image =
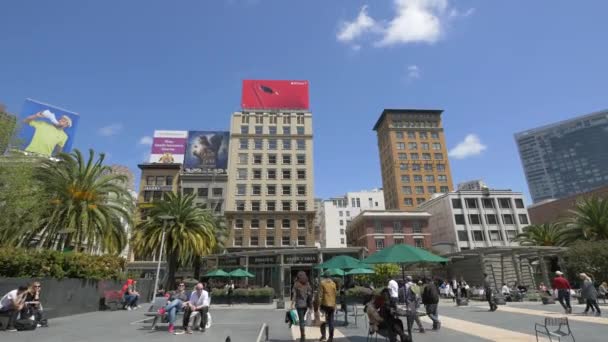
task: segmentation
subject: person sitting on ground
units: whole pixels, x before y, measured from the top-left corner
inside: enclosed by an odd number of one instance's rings
[[[209,311],[210,301],[210,297],[208,292],[204,289],[204,285],[202,283],[198,283],[195,287],[195,291],[192,293],[188,302],[184,303],[184,310],[183,325],[186,334],[192,334],[192,330],[189,326],[191,316],[194,312],[198,312],[201,318],[200,327],[199,329],[203,332],[207,331],[206,330],[207,320],[207,315]],[[185,332],[181,331],[175,334],[182,334]]]
[[[509,302],[512,301],[511,295],[511,291],[506,283],[503,283],[503,285],[501,289],[501,293],[505,299],[505,301]]]
[[[388,336],[390,342],[396,342],[398,335],[400,342],[407,342],[412,340],[410,338],[404,330],[403,323],[399,317],[397,316],[395,308],[391,305],[390,292],[388,288],[382,290],[381,295],[374,296],[372,300],[366,305],[365,311],[368,317],[370,326],[370,332],[377,333]]]
[[[9,318],[7,326],[7,331],[13,332],[17,331],[15,327],[15,323],[20,311],[24,308],[25,304],[25,300],[27,295],[28,287],[26,286],[21,286],[17,289],[13,290],[9,292],[0,299],[0,315],[8,316]]]
[[[29,287],[25,297],[25,304],[23,308],[20,313],[20,319],[28,319],[33,316],[34,319],[37,324],[37,327],[48,327],[48,322],[44,315],[43,308],[40,299],[41,283],[36,281],[32,283]]]
[[[122,308],[129,310],[137,309],[139,308],[138,304],[139,294],[135,289],[136,281],[132,279],[127,279],[127,281],[123,288],[124,307]]]
[[[169,292],[168,304],[164,307],[158,310],[159,314],[164,315],[166,312],[168,315],[169,328],[168,329],[169,333],[174,333],[174,324],[176,320],[177,312],[181,311],[184,305],[189,299],[188,293],[185,290],[185,284],[182,282],[180,282],[176,291]]]
[[[603,282],[598,288],[598,298],[602,298],[604,302],[605,305],[608,294],[608,286],[607,282]]]

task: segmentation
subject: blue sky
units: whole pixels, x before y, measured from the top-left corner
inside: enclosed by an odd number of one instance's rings
[[[493,188],[508,188],[528,192],[512,133],[536,126],[607,108],[608,73],[605,16],[608,11],[608,2],[599,0],[576,3],[569,1],[400,0],[396,1],[236,1],[49,1],[7,0],[0,2],[0,99],[12,112],[20,112],[23,100],[28,97],[81,113],[81,120],[74,147],[107,152],[111,163],[126,164],[139,174],[136,164],[141,162],[151,147],[139,143],[155,129],[211,130],[228,128],[231,113],[239,108],[241,79],[309,79],[315,135],[315,194],[323,198],[381,185],[376,136],[371,129],[383,108],[442,108],[448,146],[451,150],[471,134],[475,136],[450,160],[455,183],[481,177]]]

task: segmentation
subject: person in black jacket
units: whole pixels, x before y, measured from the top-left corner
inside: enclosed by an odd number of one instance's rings
[[[439,293],[437,288],[433,281],[427,278],[426,284],[422,293],[422,302],[425,306],[426,312],[429,317],[433,322],[433,330],[439,330],[441,326],[438,316],[437,312],[439,299]]]

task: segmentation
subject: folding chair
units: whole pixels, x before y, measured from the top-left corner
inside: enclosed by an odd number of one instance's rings
[[[366,342],[370,342],[374,341],[374,342],[378,341],[378,336],[382,337],[386,342],[388,339],[388,332],[385,330],[375,330],[370,327],[368,327],[368,333],[367,337]]]
[[[571,337],[573,342],[575,342],[575,339],[569,325],[569,322],[567,317],[554,318],[550,317],[545,317],[545,323],[544,325],[537,323],[535,325],[536,338],[538,342],[539,334],[544,335],[548,337],[550,341],[553,341],[553,338],[557,338],[557,341],[561,341],[561,338],[569,336]],[[562,326],[563,327],[568,330],[562,330]],[[557,329],[554,328],[557,327]]]
[[[156,329],[156,326],[159,320],[163,318],[164,315],[159,314],[158,311],[161,307],[164,307],[167,303],[167,298],[163,297],[155,297],[154,300],[146,313],[145,311],[144,315],[147,317],[153,317],[152,326],[151,324],[151,329]]]

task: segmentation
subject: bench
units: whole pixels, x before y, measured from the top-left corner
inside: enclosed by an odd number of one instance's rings
[[[115,290],[107,290],[109,291],[104,291],[104,297],[103,295],[104,304],[103,302],[104,309],[108,309],[112,311],[115,311],[124,306],[124,297],[121,291]]]

